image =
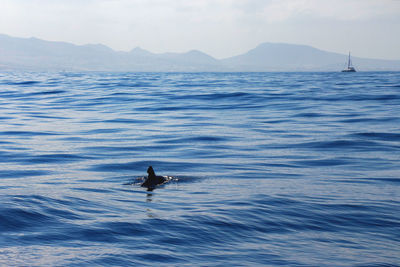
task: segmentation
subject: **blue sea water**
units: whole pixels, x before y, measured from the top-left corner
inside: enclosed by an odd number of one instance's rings
[[[400,72],[315,73],[71,73],[0,72],[0,266],[400,266]],[[151,192],[139,186],[149,164],[153,166],[157,174],[172,176],[173,180]]]

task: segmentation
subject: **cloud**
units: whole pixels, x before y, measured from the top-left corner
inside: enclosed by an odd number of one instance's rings
[[[395,16],[400,15],[400,0],[250,0],[248,1],[233,1],[236,7],[242,10],[249,15],[256,15],[265,18],[266,21],[273,22],[280,22],[306,16],[312,18],[339,20],[347,21],[356,20],[364,20],[382,16]]]
[[[254,21],[266,23],[284,22],[306,17],[315,19],[348,20],[364,20],[384,16],[400,16],[400,1],[392,0],[193,0],[189,1],[185,0],[2,0],[0,4],[0,15],[5,18],[16,21],[23,23],[29,21],[34,22],[53,22],[65,24],[79,22],[85,27],[82,23],[100,22],[123,25],[130,24],[163,23],[167,25],[171,23],[182,22],[183,26],[188,23],[227,23],[249,21]],[[45,28],[50,26],[44,24],[40,26]]]

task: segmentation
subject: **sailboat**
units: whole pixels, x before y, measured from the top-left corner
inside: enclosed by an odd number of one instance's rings
[[[348,61],[347,62],[347,67],[342,70],[342,72],[356,72],[355,68],[352,65],[350,53],[349,51]]]

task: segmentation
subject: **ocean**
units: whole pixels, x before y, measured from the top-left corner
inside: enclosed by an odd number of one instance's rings
[[[400,266],[400,72],[317,73],[130,73],[90,72],[0,72],[0,266]],[[172,180],[150,192],[140,186],[149,165],[153,167],[157,175],[171,176]]]

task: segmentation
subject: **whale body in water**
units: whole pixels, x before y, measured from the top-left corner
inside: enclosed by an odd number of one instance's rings
[[[148,176],[146,180],[141,184],[142,187],[146,187],[149,191],[153,190],[156,186],[162,184],[166,182],[167,180],[165,177],[161,176],[157,176],[154,171],[152,167],[153,166],[149,166],[147,170]]]

